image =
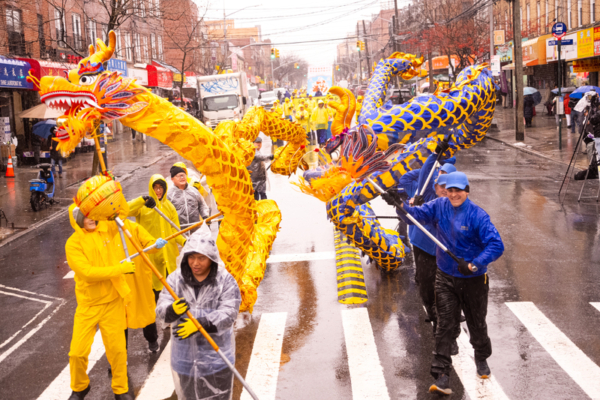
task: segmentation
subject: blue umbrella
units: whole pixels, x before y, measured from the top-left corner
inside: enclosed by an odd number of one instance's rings
[[[52,135],[52,129],[56,127],[56,125],[57,125],[55,120],[46,120],[36,123],[33,127],[33,133],[38,136],[43,137],[41,138],[46,139]]]
[[[570,98],[581,99],[585,93],[590,91],[594,91],[599,94],[600,94],[600,87],[594,86],[584,86],[577,88],[572,94],[571,92]]]

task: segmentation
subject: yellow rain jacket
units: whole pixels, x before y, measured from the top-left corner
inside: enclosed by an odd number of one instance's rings
[[[293,103],[288,100],[287,98],[283,105],[283,109],[286,117],[291,117],[292,115],[292,111],[294,107]]]
[[[75,231],[67,241],[65,248],[68,265],[75,273],[75,289],[78,306],[93,306],[111,302],[119,297],[124,298],[131,292],[117,262],[113,262],[109,255],[112,245],[113,238],[118,234],[117,222],[98,221],[95,232],[88,232],[78,226],[72,214],[76,204],[72,204],[69,209],[69,216],[71,225]]]
[[[300,110],[296,112],[296,117],[299,124],[303,127],[305,131],[308,131],[309,121],[309,116],[308,111],[304,110]]]
[[[283,115],[283,110],[281,105],[277,103],[275,106],[275,103],[271,109],[271,111],[275,113],[280,117],[284,116]]]
[[[166,238],[177,231],[155,211],[144,206],[145,200],[141,197],[128,202],[130,211],[128,216],[135,216],[138,223],[147,230],[149,234],[156,238]],[[161,249],[149,256],[155,266],[164,277],[167,270],[170,274],[177,268],[176,259],[179,254],[177,244],[183,245],[186,241],[182,234],[171,241]],[[173,222],[178,226],[180,226],[178,215],[176,210],[172,203],[167,199],[166,192],[163,196],[162,200],[159,201],[153,189],[153,185],[159,180],[166,181],[163,176],[159,174],[155,174],[150,178],[149,185],[149,194],[155,201],[159,209]],[[153,274],[152,279],[152,288],[157,291],[162,290],[163,285]]]
[[[153,273],[140,256],[132,259],[136,269],[135,273],[124,275],[127,283],[131,290],[131,294],[126,301],[126,306],[127,328],[136,329],[143,328],[155,322],[156,317],[155,310],[156,307],[153,289],[153,278],[156,279]],[[154,243],[156,239],[141,225],[129,220],[125,220],[124,223],[126,228],[132,235],[137,244],[142,248],[146,248]],[[126,258],[119,232],[113,239],[113,250],[111,254],[112,263],[117,263]],[[125,235],[129,255],[134,255],[137,251],[127,236]],[[146,253],[152,259],[152,255],[163,250],[163,249],[152,249]]]
[[[313,125],[314,129],[327,129],[329,116],[328,111],[325,107],[322,108],[318,107],[313,110],[311,117],[311,121]]]

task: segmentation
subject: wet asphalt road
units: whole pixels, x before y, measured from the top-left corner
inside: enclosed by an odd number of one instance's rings
[[[600,365],[600,312],[588,303],[600,301],[599,208],[595,200],[577,204],[573,188],[562,208],[558,202],[557,193],[565,167],[518,151],[486,139],[475,148],[459,153],[457,167],[469,175],[472,199],[489,213],[504,240],[506,251],[489,269],[490,297],[487,321],[494,351],[489,363],[494,377],[510,399],[584,399],[589,397],[540,344],[507,306],[506,302],[531,302],[596,365]],[[0,249],[0,387],[1,399],[36,400],[67,364],[75,307],[74,280],[62,278],[70,271],[65,261],[64,243],[72,231],[66,216]],[[334,260],[269,263],[253,314],[239,317],[236,325],[237,367],[245,376],[262,313],[287,312],[276,398],[288,400],[319,399],[359,399],[353,393],[341,312],[352,307],[337,303],[336,269]],[[384,275],[362,260],[369,299],[366,305],[390,399],[428,399],[437,397],[426,392],[432,380],[428,373],[433,345],[431,326],[427,324],[414,281],[414,268],[409,255],[406,270]],[[324,203],[296,192],[285,177],[270,175],[271,190],[267,195],[277,201],[283,214],[281,228],[271,254],[325,252],[334,250],[333,227],[326,219]],[[140,329],[129,334],[129,385],[137,395],[160,355],[149,355]],[[129,198],[146,192],[148,178],[155,173],[166,173],[177,157],[173,156],[145,169],[138,170],[125,184],[125,194]],[[104,355],[91,371],[92,390],[86,399],[113,399]],[[47,322],[12,353],[2,356],[31,329],[47,318]],[[452,375],[453,399],[467,398],[459,377]],[[377,199],[373,204],[379,215],[392,215],[392,209]],[[236,382],[234,399],[240,398],[241,386]],[[598,187],[595,182],[589,185],[589,195]],[[35,323],[22,327],[38,313]],[[387,220],[385,226],[394,227],[394,221]],[[168,339],[161,338],[161,352]],[[21,294],[18,298],[1,292]]]

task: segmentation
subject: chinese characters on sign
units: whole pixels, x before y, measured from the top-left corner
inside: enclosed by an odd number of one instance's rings
[[[0,87],[4,87],[22,89],[33,89],[33,84],[26,81],[30,68],[29,63],[23,61],[3,58],[0,58]]]

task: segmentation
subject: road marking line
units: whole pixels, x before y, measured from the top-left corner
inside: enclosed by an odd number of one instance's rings
[[[464,388],[470,399],[475,400],[479,399],[484,400],[509,400],[493,374],[487,379],[482,379],[477,376],[473,349],[469,341],[469,337],[461,325],[461,332],[457,342],[459,349],[459,354],[452,357],[453,363],[453,367],[462,383]],[[422,308],[426,311],[425,307]]]
[[[598,382],[600,382],[600,368],[561,331],[531,302],[507,302],[506,304],[509,308],[519,319],[532,335],[553,358],[582,389],[587,395],[593,399],[600,399],[598,391]]]
[[[175,390],[170,362],[171,354],[171,346],[172,340],[169,340],[151,372],[146,379],[136,399],[137,400],[149,400],[164,399],[172,397]],[[164,335],[163,338],[167,339]]]
[[[67,365],[54,380],[38,398],[37,400],[52,400],[65,399],[69,397],[71,393],[70,384],[70,367],[68,363]],[[95,335],[90,354],[89,353],[88,362],[87,373],[89,373],[96,363],[105,353],[105,348],[102,339],[100,330],[98,330]]]
[[[0,284],[0,287],[3,288],[11,290],[30,294],[35,295],[39,297],[44,297],[49,298],[55,300],[63,301],[64,299],[47,295],[33,292],[25,290],[7,286]]]
[[[354,308],[356,309],[342,310],[342,321],[344,332],[352,390],[352,395],[354,400],[389,400],[390,398],[384,376],[373,334],[367,308]]]
[[[73,279],[75,276],[75,272],[72,270],[68,272],[63,278],[64,279]]]
[[[0,349],[7,345],[11,341],[17,336],[30,324],[42,313],[49,307],[50,307],[51,303],[49,301],[42,310],[41,310],[15,333],[6,340],[1,344],[0,345]]]
[[[250,386],[261,400],[275,400],[278,376],[281,363],[281,358],[282,346],[287,316],[287,312],[282,312],[278,313],[262,313],[254,344],[251,357],[246,376],[246,380]],[[252,400],[250,395],[244,388],[240,400]]]
[[[17,297],[23,298],[29,300],[40,302],[45,304],[48,305],[52,303],[51,301],[37,299],[32,297],[20,295],[19,294],[2,291],[0,291],[0,293]]]
[[[591,305],[600,311],[600,302],[590,302]]]
[[[365,303],[368,299],[361,261],[358,248],[347,243],[344,235],[342,241],[344,244],[340,246],[336,246],[336,269],[338,285],[338,302],[344,304],[360,304]],[[334,236],[338,238],[342,237],[340,230],[334,229]]]
[[[312,253],[307,253],[285,254],[271,254],[267,260],[267,263],[286,262],[304,261],[323,260],[335,259],[335,252],[314,252]]]

